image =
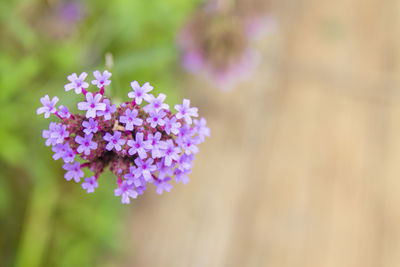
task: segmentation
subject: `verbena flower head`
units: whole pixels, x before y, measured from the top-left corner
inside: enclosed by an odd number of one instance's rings
[[[66,92],[73,89],[76,93],[82,96],[82,101],[77,104],[77,109],[85,112],[72,114],[66,106],[60,105],[57,109],[58,98],[46,96],[40,99],[43,107],[38,108],[37,113],[44,114],[46,118],[53,114],[59,118],[59,122],[50,122],[49,128],[43,131],[42,136],[46,139],[45,144],[52,147],[54,160],[64,160],[65,180],[80,183],[83,189],[92,194],[99,185],[98,179],[100,174],[107,168],[116,176],[116,188],[113,195],[121,197],[121,202],[126,204],[144,193],[147,189],[149,183],[155,186],[157,194],[161,194],[165,191],[169,192],[173,188],[172,181],[185,184],[189,181],[188,175],[193,165],[194,155],[199,152],[198,146],[210,133],[204,118],[197,119],[198,115],[198,109],[190,106],[190,101],[185,99],[179,104],[175,106],[177,113],[173,113],[165,102],[166,95],[160,94],[156,97],[149,92],[154,88],[147,82],[141,86],[135,81],[131,83],[132,90],[129,94],[130,101],[122,103],[118,108],[111,99],[104,95],[105,87],[110,84],[111,73],[95,71],[92,83],[96,88],[93,92],[86,91],[90,84],[83,82],[87,75],[83,73],[78,77],[75,73],[68,76],[69,83],[65,87]],[[87,168],[93,172],[92,176],[84,178],[83,168]]]
[[[266,2],[263,0],[240,0],[235,2],[229,11],[225,10],[223,1],[215,0],[209,0],[205,6],[197,11],[189,20],[181,31],[178,37],[178,45],[182,53],[182,66],[188,72],[203,76],[213,82],[211,83],[223,90],[228,90],[234,88],[237,84],[250,78],[252,73],[257,67],[259,60],[259,54],[253,46],[253,41],[268,33],[267,28],[272,28],[275,20],[270,16],[262,16],[258,14],[266,14],[266,10],[260,2]],[[246,7],[248,1],[252,3],[252,8],[243,10],[242,6]],[[254,12],[258,7],[258,13]]]

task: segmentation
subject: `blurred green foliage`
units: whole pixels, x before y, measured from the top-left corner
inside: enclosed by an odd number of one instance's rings
[[[104,174],[99,181],[100,185],[96,193],[88,195],[76,183],[64,181],[60,162],[53,162],[49,148],[44,146],[40,131],[48,126],[49,121],[36,115],[36,110],[40,105],[39,98],[45,94],[58,95],[61,104],[73,107],[79,98],[71,92],[65,93],[62,86],[67,83],[66,76],[73,72],[90,72],[96,69],[105,70],[104,54],[109,53],[114,57],[112,87],[107,93],[118,99],[124,98],[130,89],[129,82],[135,79],[142,83],[149,80],[158,92],[166,92],[170,103],[178,102],[179,82],[177,75],[178,52],[175,47],[176,33],[192,10],[201,0],[116,0],[112,1],[100,0],[76,1],[79,8],[75,19],[63,17],[59,7],[72,2],[64,0],[23,0],[15,1],[0,1],[0,197],[0,261],[6,266],[107,266],[124,253],[123,218],[127,208],[122,206],[119,199],[112,195],[116,180],[109,174]]]

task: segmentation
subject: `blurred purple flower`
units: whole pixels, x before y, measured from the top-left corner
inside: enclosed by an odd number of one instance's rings
[[[205,137],[210,137],[210,130],[206,125],[207,123],[205,118],[201,118],[200,120],[195,119],[194,122],[194,128],[199,137],[200,141],[204,143]]]
[[[203,8],[198,10],[189,20],[181,31],[177,38],[178,45],[182,53],[182,65],[185,70],[191,73],[205,77],[222,90],[230,90],[242,81],[249,79],[254,71],[259,62],[259,55],[253,47],[251,43],[265,34],[273,32],[276,27],[276,19],[267,13],[268,7],[265,7],[265,0],[240,0],[236,1],[232,9],[227,12],[224,8],[224,6],[220,1],[209,0]]]
[[[157,188],[156,190],[157,194],[161,194],[164,192],[162,191],[170,192],[173,186],[172,185],[168,183],[171,179],[170,177],[167,177],[162,180],[157,180],[153,183]]]
[[[69,111],[68,107],[61,105],[59,107],[58,115],[62,118],[66,119],[70,118],[71,115]]]
[[[60,17],[64,20],[70,22],[76,22],[82,19],[83,17],[82,5],[77,1],[63,1],[58,5],[57,9],[59,16]]]
[[[187,124],[191,124],[192,122],[192,118],[190,117],[198,117],[198,109],[194,107],[191,108],[190,105],[190,100],[186,99],[184,99],[182,105],[175,105],[175,109],[179,112],[176,114],[176,118],[179,119],[183,118],[186,122]]]
[[[96,188],[98,187],[98,183],[95,177],[96,176],[93,176],[89,178],[85,178],[85,182],[83,183],[82,184],[82,188],[88,191],[86,192],[88,193],[93,193],[95,189]]]
[[[132,185],[128,184],[127,181],[123,181],[121,186],[114,191],[115,196],[121,196],[121,202],[124,204],[129,204],[130,202],[130,198],[132,198],[136,199],[138,195],[138,193],[134,190]]]
[[[69,164],[67,163],[63,165],[63,169],[67,171],[64,176],[67,181],[69,181],[73,178],[75,182],[80,182],[80,179],[84,176],[84,172],[81,169],[81,165],[77,162],[72,163],[74,164]]]

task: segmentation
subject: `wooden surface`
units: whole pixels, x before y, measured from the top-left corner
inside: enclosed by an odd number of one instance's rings
[[[127,223],[130,252],[126,260],[126,266],[275,266],[314,266],[351,267],[400,266],[400,90],[399,86],[400,24],[400,2],[372,0],[320,0],[296,1],[280,1],[275,7],[280,23],[277,34],[260,43],[264,60],[253,81],[243,84],[231,92],[220,92],[195,79],[187,83],[192,88],[188,94],[209,122],[213,136],[201,146],[189,185],[176,185],[171,193],[160,196],[151,193],[137,202]]]

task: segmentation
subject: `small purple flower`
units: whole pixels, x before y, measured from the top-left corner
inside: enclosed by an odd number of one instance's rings
[[[123,148],[120,147],[125,144],[126,140],[125,139],[121,139],[121,132],[117,131],[115,131],[113,135],[107,132],[105,136],[103,138],[104,140],[110,142],[106,145],[106,149],[109,151],[111,151],[113,149],[117,150],[115,151],[119,151]]]
[[[68,107],[61,105],[59,107],[58,115],[62,118],[66,119],[70,118],[71,115],[68,109]]]
[[[171,165],[173,160],[178,161],[180,157],[181,149],[175,145],[171,139],[170,139],[166,141],[165,158],[165,164],[166,166],[170,166]]]
[[[58,144],[54,146],[53,145],[52,150],[55,154],[53,155],[53,159],[56,160],[57,160],[65,155],[64,154],[68,151],[67,150],[70,148],[68,144]]]
[[[159,110],[158,112],[150,111],[149,113],[150,117],[145,120],[150,124],[152,128],[156,128],[158,124],[160,126],[161,126],[165,125],[165,121],[162,119],[164,118],[166,114],[163,110]]]
[[[186,141],[184,140],[191,139],[195,134],[195,133],[194,129],[190,128],[186,123],[184,126],[179,129],[179,132],[177,136],[178,138],[175,140],[177,144],[182,145]]]
[[[44,117],[48,119],[51,113],[55,113],[57,110],[55,107],[56,104],[59,100],[59,98],[55,96],[50,100],[49,96],[47,95],[46,95],[40,99],[40,101],[42,104],[44,106],[37,109],[37,113],[38,115],[44,113]]]
[[[199,141],[198,137],[194,138],[189,138],[185,139],[181,145],[182,149],[184,150],[185,154],[189,155],[192,154],[196,154],[199,152],[199,148],[195,145],[199,144],[200,141]]]
[[[139,126],[141,126],[143,122],[143,120],[139,118],[137,118],[138,112],[136,109],[130,110],[132,109],[126,109],[125,114],[124,116],[120,116],[119,120],[121,123],[125,123],[125,129],[129,131],[131,131],[134,129],[134,125]]]
[[[82,153],[83,152],[86,156],[90,154],[90,150],[92,149],[96,149],[97,147],[97,143],[93,141],[92,142],[93,134],[88,134],[90,135],[85,135],[85,137],[77,136],[75,137],[75,141],[80,145],[77,149],[78,153]]]
[[[178,169],[182,171],[190,170],[193,166],[194,155],[192,154],[188,155],[186,154],[182,154],[178,161]]]
[[[152,158],[161,158],[166,153],[162,150],[167,148],[167,146],[166,142],[162,141],[160,141],[161,139],[161,134],[160,132],[156,132],[153,136],[153,134],[148,134],[147,139],[145,142],[147,146],[146,146],[150,151],[151,149],[151,154]]]
[[[75,153],[73,149],[69,147],[68,148],[63,155],[62,158],[63,159],[65,163],[70,163],[74,161],[75,157]]]
[[[128,95],[129,98],[134,98],[136,103],[140,105],[141,104],[143,99],[146,100],[149,98],[149,92],[152,91],[153,87],[147,82],[142,85],[144,86],[140,86],[140,85],[137,81],[133,81],[132,83],[131,81],[131,86],[133,90],[134,91],[129,92]]]
[[[67,138],[69,136],[69,132],[65,129],[67,129],[66,125],[58,124],[57,125],[53,130],[50,135],[52,139],[53,138],[57,140],[55,142],[58,144],[63,143],[66,137]]]
[[[156,163],[157,167],[158,175],[158,179],[164,179],[166,177],[174,175],[173,166],[166,166],[163,161],[160,161]]]
[[[148,182],[153,180],[152,175],[153,172],[157,169],[155,165],[153,165],[154,160],[151,158],[150,158],[145,161],[141,160],[140,158],[136,158],[135,161],[134,161],[137,167],[135,175],[138,177],[143,176],[144,179]]]
[[[74,73],[68,76],[67,78],[70,82],[70,83],[65,85],[64,87],[65,91],[70,91],[68,90],[74,89],[76,94],[80,94],[82,91],[84,89],[89,87],[89,84],[83,80],[87,79],[86,78],[88,73],[84,72],[82,73],[81,73],[79,77],[78,77],[76,73]]]
[[[139,132],[137,132],[136,135],[135,140],[129,140],[127,141],[127,145],[131,147],[128,151],[129,156],[130,155],[135,155],[133,154],[137,153],[141,159],[145,159],[147,156],[147,154],[146,149],[150,149],[150,148],[147,143],[143,141],[143,133]]]
[[[198,117],[198,109],[194,107],[191,108],[190,105],[190,100],[186,99],[184,99],[182,105],[175,105],[175,109],[179,112],[176,115],[177,119],[185,118],[184,119],[187,124],[192,124],[192,118],[190,117]]]
[[[91,84],[98,86],[96,87],[101,88],[105,86],[108,86],[111,82],[112,81],[108,80],[112,75],[111,73],[106,70],[101,75],[100,71],[97,70],[93,72],[93,74],[96,79],[97,80],[92,80]]]
[[[184,185],[188,183],[189,181],[189,179],[187,175],[191,172],[189,168],[189,170],[185,170],[183,171],[179,169],[175,169],[175,173],[174,171],[175,176],[175,180],[178,184],[181,180]]]
[[[79,162],[74,162],[73,164],[69,164],[67,163],[63,165],[64,170],[66,170],[67,171],[64,176],[67,181],[69,181],[73,178],[75,182],[80,182],[80,179],[84,176],[84,172],[81,169]]]
[[[116,189],[115,188],[114,195],[117,196],[121,196],[121,202],[124,204],[129,204],[130,202],[130,198],[134,198],[133,199],[137,198],[138,194],[134,189],[133,191],[133,186],[127,183],[127,181],[123,181],[120,187]]]
[[[144,107],[143,109],[148,113],[153,112],[157,112],[162,109],[164,109],[168,110],[169,108],[169,107],[166,103],[162,103],[165,101],[167,95],[160,93],[157,98],[150,94],[148,98],[149,99],[145,99],[149,104]]]
[[[51,133],[53,130],[54,124],[56,124],[55,122],[51,122],[49,126],[49,130],[43,130],[42,133],[42,137],[45,139],[47,139],[45,143],[47,145],[45,146],[55,145],[56,143],[55,144],[56,139],[52,138],[51,137]]]
[[[195,119],[194,122],[194,129],[195,131],[198,135],[201,142],[204,142],[205,138],[206,137],[210,137],[210,129],[206,126],[206,122],[205,118],[201,118],[200,120]]]
[[[136,169],[138,169],[134,166],[130,166],[129,173],[125,174],[124,177],[126,179],[127,179],[128,184],[134,184],[136,188],[137,187],[142,185],[141,176],[140,177],[136,177]]]
[[[88,193],[93,193],[95,188],[99,187],[98,186],[98,182],[97,182],[95,177],[93,176],[89,178],[85,178],[85,182],[83,183],[82,184],[82,188],[88,191],[86,192]]]
[[[82,125],[85,129],[83,130],[85,134],[96,133],[98,130],[98,122],[92,118],[91,117],[88,121],[84,121],[83,120]]]
[[[167,118],[164,118],[165,124],[165,130],[167,134],[170,134],[171,132],[176,135],[178,135],[180,127],[181,127],[181,123],[179,122],[177,122],[177,118],[175,116],[169,119]]]
[[[86,118],[95,118],[96,116],[96,112],[99,111],[105,111],[107,105],[101,102],[100,101],[103,95],[99,94],[94,95],[90,92],[89,91],[86,95],[86,102],[82,102],[78,103],[78,109],[81,110],[86,110]]]
[[[147,189],[146,185],[141,185],[143,186],[139,186],[134,189],[137,191],[138,195],[142,195],[145,193],[143,192],[147,190]]]
[[[110,100],[109,99],[105,99],[104,98],[103,103],[106,104],[106,107],[104,111],[97,111],[97,116],[104,116],[104,120],[109,120],[111,119],[111,115],[116,111],[116,106],[115,104],[113,105],[110,104]]]
[[[161,195],[163,192],[164,190],[169,193],[173,186],[172,185],[168,183],[171,179],[170,177],[166,177],[165,179],[161,180],[159,179],[154,182],[153,185],[157,186],[156,192]]]
[[[45,143],[47,145],[45,146],[55,145],[59,143],[59,140],[57,132],[60,126],[60,125],[55,122],[51,122],[49,125],[49,130],[43,130],[42,135],[43,138],[47,139]]]

